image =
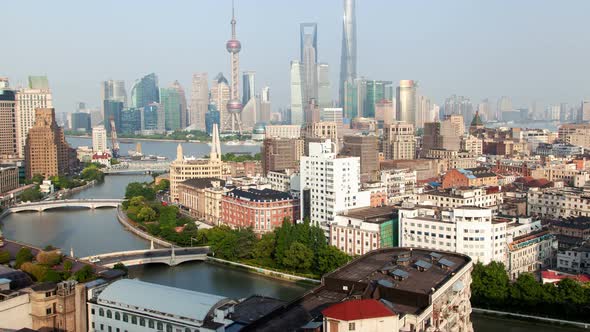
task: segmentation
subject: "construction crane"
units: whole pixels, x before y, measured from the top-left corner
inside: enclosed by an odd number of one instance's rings
[[[113,115],[109,118],[111,130],[111,136],[112,154],[113,158],[118,158],[120,157],[119,152],[119,144],[117,140],[117,136],[115,122]]]

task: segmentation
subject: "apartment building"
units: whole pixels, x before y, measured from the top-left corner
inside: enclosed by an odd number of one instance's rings
[[[385,159],[396,160],[412,160],[416,158],[416,145],[415,130],[413,124],[402,122],[399,122],[385,125],[383,131],[383,151]]]
[[[556,266],[557,270],[569,273],[576,274],[590,274],[590,244],[585,244],[583,245],[565,250],[558,251],[557,256],[557,262]]]
[[[553,182],[562,181],[568,185],[575,187],[583,187],[590,178],[590,173],[585,170],[581,170],[577,168],[576,164],[572,163],[561,163],[559,164],[554,164],[538,167],[531,171],[531,176],[536,179],[546,179]]]
[[[590,217],[590,191],[585,188],[562,187],[564,188],[548,188],[544,189],[538,188],[530,188],[527,195],[528,215],[531,215],[546,218],[555,218],[555,219],[581,216],[586,217]]]
[[[442,183],[442,189],[456,187],[473,187],[494,186],[498,186],[498,179],[496,174],[487,169],[482,167],[472,168],[465,169],[461,168],[448,170],[443,176]]]
[[[280,138],[293,139],[297,139],[301,137],[301,125],[267,125],[265,128],[265,138]]]
[[[411,170],[407,168],[399,169],[391,168],[393,169],[385,169],[381,171],[380,182],[385,185],[387,194],[387,204],[394,204],[414,196],[416,193],[417,173],[415,170]]]
[[[179,195],[178,203],[183,207],[187,209],[191,215],[199,219],[207,219],[207,214],[206,207],[211,203],[205,198],[207,189],[220,188],[225,187],[225,181],[217,178],[196,178],[186,180],[180,183],[177,188]]]
[[[465,206],[473,206],[492,209],[492,211],[496,213],[503,202],[503,194],[500,192],[498,187],[479,188],[475,187],[460,187],[458,188],[451,188],[426,192],[419,195],[419,199],[421,204],[447,208],[455,208]]]

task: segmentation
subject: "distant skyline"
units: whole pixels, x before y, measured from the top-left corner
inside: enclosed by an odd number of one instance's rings
[[[356,0],[358,75],[372,79],[398,81],[404,78],[420,81],[420,92],[440,105],[451,94],[469,96],[474,104],[485,98],[496,99],[504,95],[512,97],[514,108],[527,107],[535,99],[543,106],[564,102],[577,104],[590,96],[589,54],[590,48],[590,30],[586,23],[590,2],[582,0],[567,1],[559,5],[548,0],[501,0],[485,2],[468,0],[444,1],[428,0],[422,1]],[[8,76],[11,86],[26,85],[27,75],[47,75],[54,95],[53,100],[57,112],[73,112],[76,102],[82,101],[94,108],[100,108],[100,82],[109,79],[124,79],[128,93],[134,81],[152,72],[158,75],[161,88],[177,80],[190,92],[192,73],[207,72],[212,79],[219,71],[229,78],[230,65],[224,43],[230,38],[231,1],[169,1],[141,0],[86,2],[65,0],[57,2],[36,2],[14,1],[3,4],[4,47],[0,57],[0,76]],[[236,11],[238,36],[243,45],[240,60],[241,71],[256,71],[256,86],[260,89],[268,84],[274,111],[289,104],[289,62],[300,57],[299,23],[318,22],[318,61],[329,63],[333,99],[337,101],[342,33],[343,0],[312,1],[236,0]]]

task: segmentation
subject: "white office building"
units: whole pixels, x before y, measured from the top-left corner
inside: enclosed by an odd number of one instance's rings
[[[137,332],[150,330],[172,332],[221,331],[225,331],[225,327],[233,322],[227,318],[232,311],[236,302],[225,297],[143,282],[138,280],[128,279],[123,279],[114,282],[96,294],[88,303],[89,331],[122,332]]]
[[[37,89],[25,88],[17,91],[16,96],[16,106],[17,138],[17,147],[19,156],[24,158],[24,148],[26,143],[26,139],[30,128],[32,128],[35,122],[37,108],[53,108],[51,91],[48,89]]]
[[[319,224],[328,235],[329,225],[333,222],[336,215],[349,209],[370,206],[370,192],[360,191],[360,157],[337,157],[336,148],[329,138],[325,142],[319,143],[313,142],[309,144],[309,156],[302,156],[300,162],[301,218],[309,217],[311,222]]]
[[[92,128],[92,136],[93,152],[98,153],[106,152],[108,151],[107,142],[107,132],[104,126],[103,125],[99,125]]]

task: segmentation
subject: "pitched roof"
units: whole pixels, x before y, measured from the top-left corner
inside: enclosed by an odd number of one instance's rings
[[[477,110],[472,120],[471,125],[471,126],[475,127],[479,126],[483,126],[484,125],[479,114],[479,110],[478,112]]]
[[[360,300],[351,300],[335,304],[323,310],[322,314],[326,317],[332,318],[345,321],[349,321],[374,318],[382,317],[395,316],[395,314],[382,303],[374,299],[362,299]]]

